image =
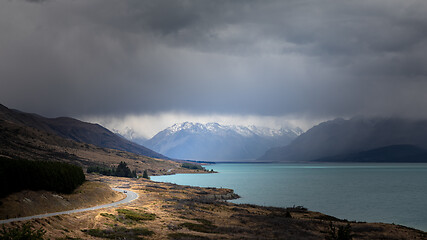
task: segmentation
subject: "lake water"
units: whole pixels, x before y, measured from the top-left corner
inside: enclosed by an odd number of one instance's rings
[[[220,173],[212,174],[181,174],[166,176],[152,176],[151,179],[155,181],[168,182],[184,185],[207,187],[220,187],[234,189],[242,198],[231,201],[237,203],[248,203],[267,206],[285,207],[301,205],[313,211],[317,211],[343,219],[359,221],[395,223],[427,231],[427,164],[273,164],[228,164],[222,163],[206,166],[207,169],[213,169]]]

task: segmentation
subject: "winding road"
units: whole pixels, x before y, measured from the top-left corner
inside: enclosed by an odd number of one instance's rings
[[[132,191],[126,189],[112,188],[115,191],[121,192],[126,194],[126,198],[123,199],[117,202],[112,203],[108,204],[100,205],[88,208],[71,210],[59,212],[50,213],[37,215],[24,217],[15,218],[0,220],[0,224],[10,223],[11,222],[28,220],[42,218],[60,215],[67,214],[76,213],[94,210],[105,208],[113,207],[121,204],[128,203],[138,198],[139,196],[138,194]]]

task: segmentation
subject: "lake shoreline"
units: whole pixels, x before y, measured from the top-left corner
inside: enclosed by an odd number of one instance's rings
[[[343,196],[338,201],[332,196],[320,196],[327,193],[322,193],[318,196],[314,190],[310,196],[311,189],[302,190],[306,188],[304,184],[294,184],[291,178],[287,184],[291,184],[294,189],[274,186],[263,186],[263,184],[251,181],[260,176],[264,178],[274,174],[258,173],[258,170],[263,173],[262,165],[254,164],[256,171],[249,170],[243,167],[248,164],[218,164],[209,166],[220,172],[217,176],[185,177],[189,174],[171,176],[170,178],[154,177],[152,180],[193,186],[206,187],[220,187],[234,189],[242,198],[236,200],[232,200],[233,203],[240,203],[255,204],[261,206],[286,207],[294,205],[302,205],[314,211],[324,212],[342,219],[347,219],[355,221],[381,222],[396,223],[406,226],[425,230],[425,225],[422,217],[412,216],[412,209],[416,208],[422,210],[418,205],[422,204],[422,201],[407,204],[405,199],[410,198],[411,194],[404,196],[399,201],[401,207],[396,208],[392,201],[383,202],[380,207],[375,209],[372,200],[366,198],[363,192],[372,191],[374,195],[370,194],[372,198],[376,197],[377,192],[380,196],[390,196],[389,190],[394,191],[393,189],[385,186],[378,190],[371,184],[366,184],[362,181],[361,185],[371,185],[367,189],[353,190],[354,186],[350,187],[345,187],[354,183],[342,183],[341,189]],[[317,172],[327,172],[332,170],[340,173],[351,180],[353,172],[367,172],[376,177],[382,178],[380,175],[376,176],[376,171],[389,176],[399,179],[399,175],[393,175],[402,169],[412,171],[426,168],[427,164],[404,164],[394,163],[385,165],[376,163],[368,164],[346,163],[337,165],[336,163],[330,164],[319,163],[314,165],[298,164],[280,164],[281,166],[286,165],[292,171],[297,170],[299,175],[304,176],[300,171],[307,171],[311,169]],[[354,195],[361,195],[353,197],[352,201],[360,201],[361,203],[370,204],[368,209],[365,207],[357,207],[351,203],[346,203],[344,199]],[[237,168],[244,168],[242,171],[248,171],[248,176],[239,176],[230,180],[229,175],[234,175],[233,165]],[[255,193],[251,190],[245,189],[242,190],[240,184],[230,184],[230,182],[243,182],[248,182],[244,185],[249,186],[258,184]],[[265,200],[267,195],[271,198],[272,193],[276,197],[280,197],[280,200]],[[289,193],[283,197],[277,194],[277,192],[284,192]],[[222,170],[214,167],[216,166],[227,166]],[[316,201],[306,200],[311,198],[316,195]],[[332,181],[338,181],[334,178],[330,178],[328,185]],[[274,180],[270,179],[270,182],[278,181],[276,176]],[[277,165],[271,164],[267,164],[272,167]],[[406,218],[409,215],[414,219]],[[389,213],[389,208],[394,208]],[[419,196],[417,197],[411,197],[425,199]],[[400,221],[397,219],[403,219],[406,221]],[[422,189],[419,185],[417,189]],[[267,189],[263,193],[263,188]],[[326,208],[322,207],[326,203]]]
[[[37,228],[41,227],[45,229],[47,238],[54,239],[66,236],[76,238],[87,239],[90,233],[96,231],[103,231],[113,233],[120,230],[131,232],[135,229],[143,227],[153,232],[152,239],[216,239],[220,238],[229,239],[241,238],[272,239],[282,238],[297,239],[323,239],[333,233],[333,229],[343,228],[349,224],[351,232],[355,239],[423,239],[427,238],[427,232],[399,225],[380,223],[368,223],[343,220],[298,206],[284,208],[260,206],[252,204],[238,204],[224,201],[238,197],[233,189],[221,188],[184,186],[170,183],[165,183],[144,179],[133,179],[90,174],[87,179],[94,182],[101,182],[111,187],[126,186],[126,188],[139,194],[140,198],[128,204],[113,208],[96,210],[92,211],[25,221]],[[124,221],[119,212],[144,212],[154,217],[149,220],[139,221],[132,220]],[[12,224],[5,224],[4,227],[11,227],[25,223],[19,222]],[[65,233],[63,229],[68,229]]]

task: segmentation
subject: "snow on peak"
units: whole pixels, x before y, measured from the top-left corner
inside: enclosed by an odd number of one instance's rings
[[[302,132],[301,128],[273,129],[266,127],[258,127],[253,125],[249,126],[233,125],[222,125],[218,123],[212,122],[204,124],[199,123],[187,122],[178,123],[164,130],[166,133],[166,135],[171,135],[178,132],[183,131],[194,133],[209,133],[223,135],[233,133],[243,136],[253,136],[255,135],[265,137],[276,137],[286,135],[300,135]]]

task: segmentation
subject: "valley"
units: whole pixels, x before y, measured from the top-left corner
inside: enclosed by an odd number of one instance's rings
[[[356,239],[426,239],[426,232],[394,224],[357,222],[345,220],[308,210],[302,206],[278,208],[244,204],[236,204],[224,201],[240,197],[231,189],[192,187],[156,182],[143,178],[126,178],[102,175],[95,173],[86,173],[86,182],[70,194],[61,194],[45,191],[24,191],[13,193],[0,200],[0,217],[4,219],[42,214],[48,212],[58,212],[115,202],[124,198],[123,194],[111,190],[111,188],[123,188],[136,192],[141,197],[129,203],[113,207],[82,212],[72,212],[68,214],[3,224],[8,229],[12,229],[30,226],[43,232],[48,239],[89,239],[125,237],[131,239],[139,239],[143,237],[153,239],[233,239],[238,238],[253,239],[266,238],[319,239],[337,234],[337,229],[344,229]],[[183,160],[176,160],[157,158],[121,150],[121,142],[109,142],[113,148],[103,147],[103,132],[110,130],[105,129],[98,135],[93,131],[90,138],[79,137],[87,130],[80,130],[71,120],[71,126],[64,126],[63,129],[74,129],[71,135],[63,136],[60,133],[42,129],[39,125],[30,124],[25,120],[29,115],[3,107],[0,116],[0,154],[3,159],[25,159],[35,161],[59,161],[79,166],[85,170],[91,167],[116,166],[123,162],[140,177],[144,171],[150,176],[183,173],[212,173],[196,163],[190,163]],[[190,131],[206,133],[212,131],[199,125],[196,129],[192,124],[187,123],[182,126]],[[255,128],[236,128],[247,135],[254,136]],[[295,139],[289,146],[299,139],[296,132],[279,130],[291,134]],[[226,133],[230,132],[229,126],[224,128]],[[37,122],[44,117],[36,116]],[[14,118],[8,117],[12,111]],[[273,135],[278,133],[266,130]],[[407,153],[411,148],[405,148]]]

